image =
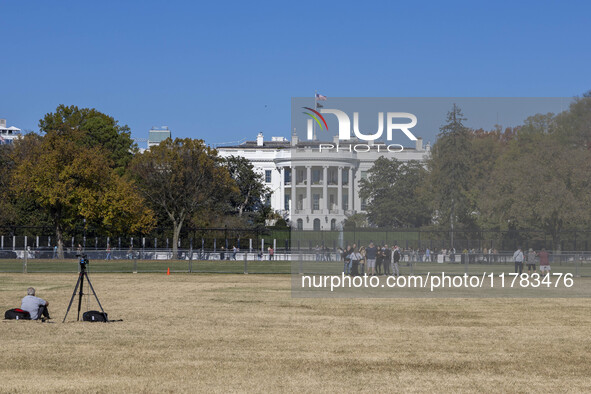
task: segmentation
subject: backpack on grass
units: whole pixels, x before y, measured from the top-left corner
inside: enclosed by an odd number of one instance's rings
[[[30,313],[19,308],[16,308],[8,310],[5,313],[5,319],[10,320],[30,320]]]
[[[101,312],[93,310],[94,311],[88,311],[84,313],[83,314],[83,321],[94,322],[105,322],[109,321],[106,313]]]

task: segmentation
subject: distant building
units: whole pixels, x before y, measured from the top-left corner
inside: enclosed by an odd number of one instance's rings
[[[367,177],[367,172],[379,157],[395,158],[404,162],[412,160],[423,162],[430,156],[430,143],[423,147],[423,140],[419,137],[414,146],[395,153],[389,152],[386,145],[380,142],[360,145],[363,149],[358,150],[353,147],[366,141],[357,140],[337,141],[300,140],[293,134],[291,141],[284,137],[273,137],[265,142],[263,133],[258,133],[256,140],[243,142],[237,145],[217,146],[219,157],[239,156],[248,159],[252,164],[255,171],[263,176],[264,183],[271,191],[269,203],[274,210],[290,221],[290,225],[295,229],[334,230],[340,229],[344,220],[355,213],[366,212],[366,202],[359,197],[359,181]],[[147,149],[172,136],[168,127],[150,129]],[[335,149],[320,151],[320,145],[339,145],[339,150]]]
[[[171,138],[171,132],[167,126],[159,127],[161,128],[152,127],[149,132],[148,143],[148,149],[155,145],[159,145],[160,143],[168,138]]]
[[[21,129],[17,128],[13,126],[7,127],[6,119],[0,119],[0,144],[12,144],[14,139],[21,137]]]
[[[291,226],[296,229],[333,230],[340,229],[344,220],[357,212],[366,212],[366,202],[359,197],[359,181],[367,177],[367,172],[379,157],[395,158],[401,161],[415,160],[423,162],[430,156],[430,145],[423,147],[422,139],[418,139],[415,146],[396,153],[390,153],[384,143],[365,145],[369,151],[354,150],[359,140],[341,141],[338,149],[320,151],[320,145],[337,144],[338,140],[326,142],[314,140],[301,142],[295,134],[290,141],[283,137],[272,137],[271,141],[265,141],[261,132],[254,141],[247,141],[238,145],[217,147],[220,157],[240,156],[249,160],[254,165],[254,170],[262,175],[265,183],[272,191],[270,202],[272,208],[290,221]]]

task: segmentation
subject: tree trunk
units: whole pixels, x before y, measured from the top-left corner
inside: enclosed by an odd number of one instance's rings
[[[57,257],[60,259],[64,259],[64,250],[63,230],[60,222],[61,218],[61,209],[58,207],[56,207],[51,210],[51,215],[53,219],[55,225],[55,229],[57,244]]]
[[[180,221],[173,221],[173,249],[172,247],[173,253],[173,259],[179,258],[178,257],[178,241],[180,236],[180,232],[182,227],[183,222],[182,220]]]
[[[55,227],[57,242],[57,248],[58,246],[57,253],[57,257],[60,259],[64,259],[64,255],[63,246],[64,245],[63,238],[63,232],[60,224],[56,222],[56,229]]]

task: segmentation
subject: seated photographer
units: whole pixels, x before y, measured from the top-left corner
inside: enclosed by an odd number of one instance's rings
[[[22,300],[21,309],[29,312],[31,320],[36,320],[40,318],[43,320],[50,319],[49,313],[47,308],[49,304],[48,302],[42,299],[35,296],[35,289],[30,286],[27,290],[27,295]]]

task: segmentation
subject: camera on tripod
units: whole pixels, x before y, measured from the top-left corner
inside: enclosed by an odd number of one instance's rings
[[[76,257],[77,257],[81,260],[78,263],[80,264],[80,268],[84,268],[91,262],[89,261],[88,260],[88,255],[86,254],[77,254]]]
[[[86,269],[89,263],[88,256],[82,253],[76,254],[79,259],[79,265],[80,269],[78,279],[64,318],[63,323],[65,321],[75,297],[78,295],[78,306],[77,310],[78,312],[77,321],[79,321],[83,295],[84,295],[84,279],[85,279],[91,291],[90,295],[94,295],[101,312],[92,311],[86,312],[89,313],[94,312],[94,317],[91,316],[91,321],[95,321],[110,322],[94,290]],[[83,318],[86,319],[83,314]]]

